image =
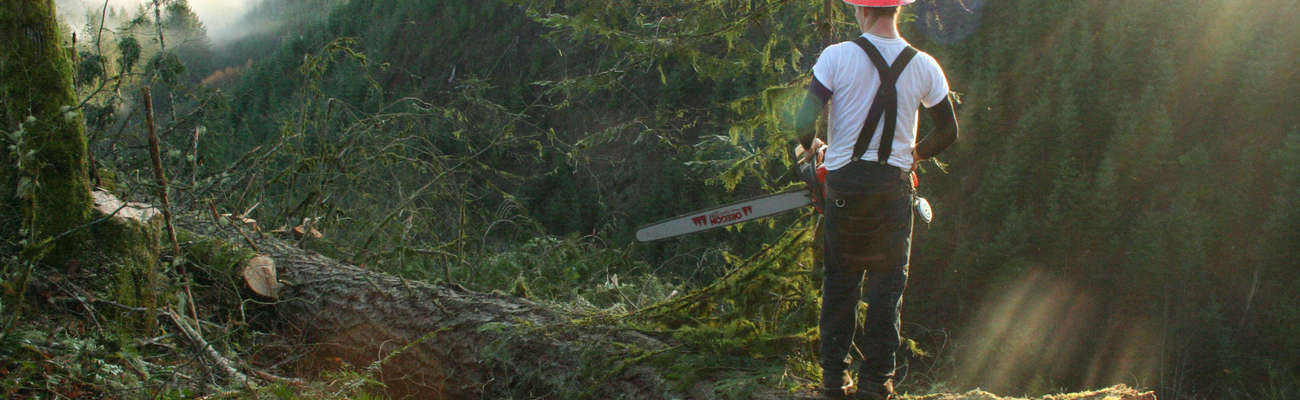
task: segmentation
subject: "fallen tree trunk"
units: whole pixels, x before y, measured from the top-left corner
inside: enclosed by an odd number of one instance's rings
[[[278,295],[269,317],[249,322],[276,329],[305,341],[311,350],[303,363],[309,373],[338,367],[345,362],[383,383],[393,398],[460,399],[464,398],[651,399],[683,398],[704,399],[715,397],[706,380],[686,389],[666,378],[665,368],[649,360],[681,348],[668,340],[651,337],[612,322],[579,322],[587,319],[546,304],[497,293],[480,293],[453,286],[411,281],[349,265],[272,238],[253,241],[248,235],[227,234],[225,243],[249,242],[261,255],[223,243],[220,252],[241,254],[240,266],[228,265],[229,276],[243,281],[249,294]],[[1044,399],[1066,398],[1081,399],[1155,400],[1155,394],[1122,386]],[[756,399],[821,399],[810,387],[795,393],[762,389],[747,396]],[[966,393],[902,397],[919,400],[945,400],[1004,399],[979,390]],[[191,253],[212,254],[213,249]],[[248,274],[250,266],[261,272]]]
[[[573,322],[578,317],[532,301],[501,294],[475,292],[456,287],[407,280],[367,270],[300,249],[276,238],[256,240],[257,251],[273,260],[278,283],[273,321],[251,321],[306,340],[311,350],[304,362],[308,370],[325,369],[345,363],[365,371],[387,386],[388,394],[396,398],[634,398],[638,399],[681,398],[653,367],[638,364],[638,360],[673,347],[661,340],[610,324]],[[241,268],[231,268],[232,277],[241,273]],[[227,243],[237,243],[241,238],[227,238]],[[249,286],[262,285],[253,280]]]

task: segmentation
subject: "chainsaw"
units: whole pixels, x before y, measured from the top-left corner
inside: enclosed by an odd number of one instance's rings
[[[807,162],[798,163],[798,175],[806,187],[773,194],[765,195],[741,201],[681,215],[643,226],[636,231],[637,241],[646,242],[715,229],[776,215],[803,208],[812,205],[817,213],[821,213],[824,202],[826,168],[817,162],[824,157],[825,146],[817,156]],[[934,213],[927,199],[916,197],[914,209],[918,216],[927,224],[931,222]],[[803,146],[795,146],[796,159],[802,159]],[[912,172],[912,183],[914,187],[918,184],[916,173]]]

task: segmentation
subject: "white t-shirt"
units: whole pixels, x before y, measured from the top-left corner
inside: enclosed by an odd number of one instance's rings
[[[846,41],[828,47],[822,52],[813,68],[814,77],[832,93],[828,110],[829,139],[824,164],[828,170],[835,170],[848,164],[869,109],[880,84],[879,73],[863,49],[851,41]],[[896,84],[898,95],[897,123],[888,164],[905,169],[912,168],[912,151],[916,145],[917,119],[919,106],[932,107],[944,100],[950,90],[941,67],[932,56],[919,51],[901,74]],[[908,44],[903,38],[885,38],[869,34],[863,34],[880,52],[883,58],[891,64]],[[869,147],[861,159],[876,162],[883,121],[875,129]]]

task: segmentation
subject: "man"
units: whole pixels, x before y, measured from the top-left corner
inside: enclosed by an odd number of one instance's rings
[[[820,363],[823,369],[823,392],[829,398],[844,398],[853,385],[848,377],[846,356],[855,341],[862,356],[855,399],[886,399],[892,396],[896,351],[899,346],[899,313],[908,275],[913,206],[915,193],[910,175],[919,161],[936,155],[956,140],[958,132],[945,75],[935,58],[915,50],[898,34],[897,21],[900,7],[915,0],[843,0],[854,8],[854,15],[863,34],[855,40],[832,45],[822,52],[813,68],[813,78],[795,124],[807,160],[825,147],[826,187],[823,300],[820,318]],[[922,105],[937,126],[934,134],[916,143],[916,119]],[[814,138],[816,119],[825,109],[828,115],[828,145]],[[869,303],[864,322],[855,334],[858,301]],[[861,291],[864,274],[867,281],[865,294]]]

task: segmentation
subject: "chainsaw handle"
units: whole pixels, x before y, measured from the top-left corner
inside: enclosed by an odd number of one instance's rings
[[[824,158],[826,149],[828,146],[824,145],[818,148],[816,160],[813,165],[818,169],[823,169]],[[801,162],[803,161],[805,150],[801,144],[794,147],[794,153],[796,158]],[[915,170],[910,171],[910,178],[913,189],[919,187],[919,179]],[[821,175],[824,176],[824,171]]]
[[[814,162],[814,166],[819,166],[824,162],[825,152],[828,146],[819,139],[814,139],[814,147],[817,147],[817,153]],[[806,151],[802,145],[803,144],[797,144],[794,148],[794,154],[798,163],[802,162]],[[821,147],[816,145],[821,142]]]

